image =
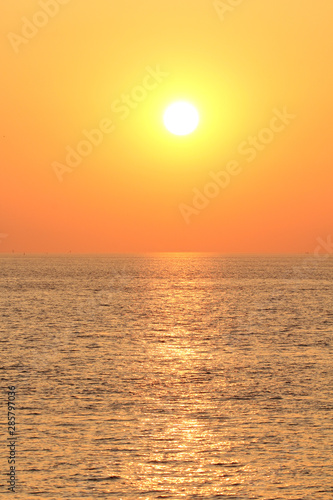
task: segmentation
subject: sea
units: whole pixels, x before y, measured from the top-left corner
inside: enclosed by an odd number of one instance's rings
[[[262,256],[170,253],[135,255],[0,255],[0,323],[2,391],[0,395],[1,465],[0,496],[16,499],[115,499],[119,500],[196,499],[333,500],[332,425],[333,255]],[[9,439],[7,415],[9,386],[15,394],[15,472],[15,491],[9,491]]]

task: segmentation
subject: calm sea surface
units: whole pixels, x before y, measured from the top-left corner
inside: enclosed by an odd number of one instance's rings
[[[9,469],[7,461],[7,385],[16,386],[16,417],[18,436],[16,454],[17,486],[10,498],[24,500],[32,498],[59,499],[202,499],[333,500],[332,419],[333,258],[317,259],[313,256],[287,257],[228,257],[188,254],[158,254],[142,256],[24,256],[4,256],[0,257],[1,407],[1,494],[5,496]]]

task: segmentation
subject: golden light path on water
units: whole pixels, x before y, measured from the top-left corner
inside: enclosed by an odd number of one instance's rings
[[[191,348],[186,329],[175,327],[168,338],[183,339],[182,345],[172,345],[162,342],[147,352],[151,359],[159,359],[164,370],[155,377],[151,377],[149,385],[154,389],[150,400],[145,403],[164,406],[166,401],[170,402],[170,409],[159,412],[154,417],[144,418],[141,430],[143,438],[141,445],[147,452],[138,463],[136,459],[128,464],[128,481],[131,481],[133,469],[137,470],[137,474],[141,479],[141,487],[143,491],[163,491],[167,489],[175,495],[181,491],[187,496],[195,493],[199,487],[202,494],[221,493],[221,487],[217,486],[222,480],[224,493],[242,483],[242,466],[240,474],[229,474],[230,468],[235,469],[239,464],[229,461],[228,454],[232,447],[232,442],[228,439],[216,442],[216,429],[210,425],[209,415],[218,413],[216,403],[208,403],[202,399],[204,392],[209,392],[210,384],[196,375],[198,365],[203,361],[196,349]],[[193,390],[193,382],[198,383],[202,386],[199,391]],[[213,357],[208,352],[204,362],[209,364]],[[153,436],[146,430],[151,428],[157,429]],[[221,463],[221,454],[225,453],[225,462]],[[214,457],[207,463],[206,454]],[[172,413],[174,405],[179,416]],[[170,302],[174,302],[174,297],[170,296]],[[212,490],[211,483],[216,483]],[[207,375],[212,373],[205,369]],[[206,479],[209,471],[209,480]]]

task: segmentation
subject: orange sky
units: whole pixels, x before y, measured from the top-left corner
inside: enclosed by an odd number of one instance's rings
[[[332,105],[333,1],[281,0],[274,2],[263,0],[226,1],[188,0],[154,0],[112,2],[108,0],[20,0],[16,2],[2,2],[0,55],[1,59],[0,200],[0,252],[132,252],[176,251],[249,252],[313,252],[317,238],[332,234],[333,204],[332,133]],[[180,99],[188,100],[196,106],[202,116],[199,128],[189,137],[175,137],[165,130],[162,121],[163,112],[168,104]]]

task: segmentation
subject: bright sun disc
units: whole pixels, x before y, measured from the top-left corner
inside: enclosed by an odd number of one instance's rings
[[[163,121],[164,119],[164,124],[168,131],[175,135],[183,136],[192,133],[197,127],[199,123],[199,116],[198,112],[194,106],[187,102],[181,101],[172,104],[167,108],[164,114]]]

